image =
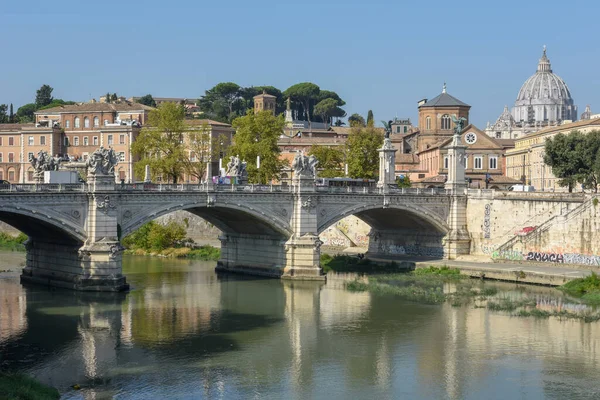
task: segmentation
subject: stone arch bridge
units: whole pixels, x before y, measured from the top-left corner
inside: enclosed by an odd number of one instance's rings
[[[291,186],[215,185],[122,185],[100,181],[87,184],[65,185],[49,184],[0,186],[0,219],[27,234],[30,238],[27,244],[27,261],[20,279],[24,282],[32,282],[81,290],[110,291],[126,290],[128,286],[122,272],[122,249],[120,239],[145,223],[176,210],[186,210],[205,219],[221,229],[222,254],[217,266],[219,270],[297,279],[324,280],[319,263],[321,242],[318,235],[329,226],[348,215],[356,215],[372,226],[369,255],[383,255],[401,246],[413,254],[454,256],[469,252],[469,241],[466,229],[466,195],[458,191],[434,189],[344,188],[316,187],[312,181]]]

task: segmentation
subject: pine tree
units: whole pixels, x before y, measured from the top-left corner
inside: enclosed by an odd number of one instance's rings
[[[15,119],[13,109],[13,105],[11,102],[10,106],[9,117],[9,123],[15,123]]]

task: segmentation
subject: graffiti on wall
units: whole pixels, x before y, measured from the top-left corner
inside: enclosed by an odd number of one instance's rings
[[[587,265],[600,266],[600,256],[592,255],[588,255],[572,253],[564,253],[563,256],[563,262],[569,264],[580,264]]]
[[[536,229],[536,226],[527,226],[516,232],[515,233],[516,236],[525,236],[527,235]]]
[[[491,236],[490,230],[490,226],[491,222],[490,223],[491,209],[491,204],[487,204],[485,205],[484,214],[484,224],[483,222],[484,228],[484,238],[489,239]]]
[[[348,247],[348,240],[343,238],[335,237],[322,237],[321,239],[323,243],[323,246],[338,247]]]
[[[369,242],[369,239],[367,235],[357,234],[354,238],[354,243],[358,246],[367,246]]]
[[[543,262],[559,263],[563,263],[564,257],[563,259],[563,254],[558,253],[534,252],[528,252],[527,255],[526,260],[530,261]]]
[[[379,251],[385,254],[398,255],[413,255],[433,257],[443,257],[443,247],[439,247],[421,246],[417,244],[406,245],[404,246],[400,245],[388,244],[380,244]]]
[[[517,261],[521,261],[524,259],[523,255],[520,251],[508,250],[494,250],[491,254],[491,258],[495,260]]]
[[[600,256],[594,255],[589,255],[577,253],[565,253],[556,250],[544,251],[530,251],[524,252],[517,250],[499,250],[491,245],[482,245],[481,248],[483,254],[489,255],[493,260],[514,261],[529,261],[545,263],[572,264],[600,266]]]

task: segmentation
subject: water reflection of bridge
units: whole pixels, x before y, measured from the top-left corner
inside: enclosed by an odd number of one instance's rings
[[[139,379],[162,380],[167,390],[183,390],[204,395],[266,393],[275,388],[296,393],[299,398],[311,397],[324,388],[335,397],[375,394],[388,398],[405,392],[416,397],[458,399],[497,379],[528,374],[513,361],[531,362],[532,358],[545,365],[544,369],[563,368],[556,361],[568,363],[585,376],[598,370],[599,324],[585,324],[577,321],[541,320],[512,317],[479,309],[417,305],[363,293],[354,293],[316,283],[278,281],[229,276],[218,278],[208,269],[192,271],[183,262],[169,269],[163,281],[152,281],[152,264],[131,274],[132,283],[145,287],[122,296],[99,296],[70,292],[54,292],[11,285],[14,290],[0,292],[3,308],[8,303],[13,310],[26,304],[25,313],[12,313],[20,327],[1,341],[2,362],[14,363],[24,359],[27,368],[43,381],[51,382],[64,390],[74,383],[84,384],[86,394],[103,396],[133,389]],[[176,371],[177,378],[166,382],[164,373],[169,370]]]

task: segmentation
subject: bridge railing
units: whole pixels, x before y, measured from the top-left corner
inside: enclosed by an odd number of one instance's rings
[[[446,195],[452,193],[444,188],[431,188],[427,189],[421,188],[403,188],[391,187],[387,188],[375,187],[357,187],[355,186],[341,187],[317,186],[317,192],[324,193],[337,193],[374,194],[388,194],[399,195],[397,194],[406,195]]]
[[[87,184],[83,183],[78,183],[76,184],[0,184],[0,192],[83,192],[87,191]]]
[[[184,192],[188,191],[197,192],[291,192],[293,187],[286,185],[255,185],[251,184],[247,185],[227,185],[205,184],[165,184],[143,183],[137,184],[118,184],[115,186],[117,190],[122,191],[164,192],[175,192],[173,191]]]

